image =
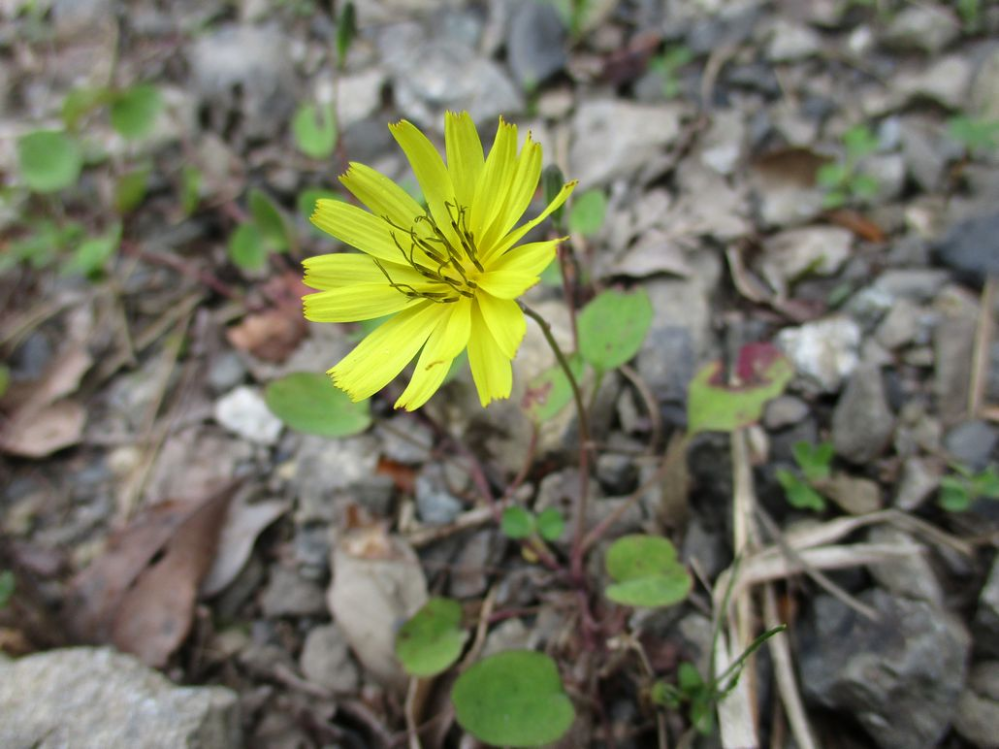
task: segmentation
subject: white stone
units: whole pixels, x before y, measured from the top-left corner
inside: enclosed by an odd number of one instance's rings
[[[284,425],[269,409],[259,391],[248,386],[240,386],[215,402],[214,417],[224,428],[248,441],[264,445],[272,445],[276,443]]]
[[[809,323],[799,327],[783,329],[777,338],[777,344],[792,360],[798,374],[814,382],[826,392],[837,392],[844,378],[852,374],[859,361],[858,352],[862,336],[860,326],[851,319],[843,316],[837,316]]]

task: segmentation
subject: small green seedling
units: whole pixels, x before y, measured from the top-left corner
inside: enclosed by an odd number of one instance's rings
[[[336,40],[337,66],[341,71],[345,68],[347,54],[352,43],[357,34],[356,13],[354,3],[348,0],[344,5],[337,22]]]
[[[555,661],[545,654],[521,650],[509,650],[486,658],[476,663],[456,680],[451,697],[458,723],[479,740],[495,746],[520,747],[540,746],[556,741],[570,729],[575,717],[572,701],[565,692]]]
[[[834,447],[831,443],[825,442],[815,445],[801,440],[793,445],[792,451],[799,470],[796,472],[780,468],[775,474],[784,491],[790,505],[800,509],[811,509],[821,512],[827,507],[825,501],[814,485],[830,478],[831,472],[831,463],[835,453]]]
[[[319,160],[327,159],[333,152],[336,146],[337,136],[337,128],[333,105],[328,103],[323,105],[304,104],[299,107],[292,120],[292,132],[297,146],[300,151],[311,158]]]
[[[423,678],[432,677],[445,671],[458,660],[469,635],[468,631],[462,628],[462,609],[457,601],[444,598],[432,598],[411,618],[400,628],[395,641],[395,654],[409,675]]]
[[[955,463],[950,465],[955,474],[942,477],[938,503],[944,509],[951,512],[965,512],[972,504],[977,498],[999,499],[999,474],[997,468],[993,465],[977,473],[962,465]]]
[[[843,137],[843,157],[836,162],[823,165],[818,171],[816,176],[817,184],[826,190],[823,204],[826,209],[838,208],[851,203],[864,203],[872,199],[877,193],[880,187],[879,181],[873,176],[859,172],[860,162],[866,157],[876,152],[878,148],[878,139],[866,125],[859,125],[848,130]]]
[[[608,549],[605,562],[608,574],[616,582],[607,586],[605,593],[609,599],[622,605],[651,608],[670,606],[683,601],[689,594],[692,587],[692,579],[684,566],[678,561],[675,546],[665,538],[636,534],[617,539]]]
[[[506,508],[501,517],[501,531],[508,537],[515,540],[522,540],[537,536],[546,541],[553,542],[558,540],[564,531],[565,525],[565,518],[557,508],[547,508],[536,516],[526,509],[516,505]]]
[[[660,55],[651,60],[649,68],[661,77],[663,94],[666,99],[676,98],[680,93],[680,83],[678,74],[680,70],[694,59],[693,52],[687,47],[682,45],[669,48]]]
[[[16,589],[16,582],[14,574],[9,570],[3,570],[0,574],[0,610],[7,607]]]
[[[584,192],[573,201],[569,216],[569,225],[570,231],[588,237],[597,234],[604,224],[607,206],[606,196],[602,190],[593,189]]]
[[[652,305],[644,288],[629,293],[621,292],[610,289],[601,293],[585,306],[578,316],[579,352],[585,361],[600,373],[609,371],[625,364],[638,354],[650,327],[654,314]]]
[[[272,252],[284,252],[295,246],[296,238],[289,222],[281,210],[267,194],[258,189],[251,189],[248,196],[248,204],[251,220],[238,225],[230,236],[228,246],[229,256],[233,263],[246,271],[259,271],[265,266],[268,254]]]
[[[951,118],[947,123],[947,130],[949,137],[963,146],[969,157],[994,151],[999,147],[999,121],[989,120],[962,115]]]
[[[32,191],[40,193],[50,193],[59,191],[75,185],[79,179],[83,164],[82,154],[76,141],[67,134],[61,131],[39,130],[21,137],[16,144],[20,169],[24,181]]]

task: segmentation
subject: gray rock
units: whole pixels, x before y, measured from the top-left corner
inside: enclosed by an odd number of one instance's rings
[[[340,76],[338,83],[338,103],[337,114],[339,127],[344,130],[367,119],[376,113],[381,106],[383,90],[387,82],[387,74],[380,68],[373,68],[354,74]]]
[[[271,137],[283,132],[297,100],[296,91],[297,81],[289,55],[290,39],[276,29],[253,26],[229,25],[197,37],[190,49],[191,72],[194,86],[202,100],[214,108],[221,128],[229,112],[238,108],[243,116],[244,133],[251,137]]]
[[[950,109],[959,110],[963,108],[971,82],[972,70],[970,62],[964,57],[955,55],[946,57],[934,62],[928,67],[919,71],[907,71],[897,74],[893,80],[893,95],[899,105],[918,99],[928,99]]]
[[[903,298],[918,303],[926,303],[932,301],[948,281],[949,276],[946,271],[929,268],[894,268],[885,270],[878,278],[873,286],[887,295],[890,300]]]
[[[939,6],[908,6],[892,17],[891,21],[883,36],[884,42],[893,49],[904,51],[923,51],[933,54],[938,53],[956,39],[960,32],[961,24],[959,19],[951,12]]]
[[[338,521],[342,503],[334,501],[345,492],[352,492],[375,481],[375,471],[379,457],[378,442],[369,434],[335,440],[306,434],[302,439],[295,461],[295,475],[293,482],[298,500],[296,522],[324,521],[329,522]],[[379,492],[384,492],[384,484],[378,487]]]
[[[874,606],[880,617],[874,622],[831,596],[818,596],[801,630],[800,651],[801,683],[806,699],[823,707],[850,713],[882,749],[921,749],[936,745],[950,726],[964,682],[970,637],[959,619],[924,602],[894,596],[876,588],[861,595],[861,601]]]
[[[115,8],[112,0],[54,0],[51,7],[52,23],[57,36],[62,39],[70,39],[104,24],[114,22],[115,14]]]
[[[486,592],[488,584],[487,572],[493,565],[501,563],[498,554],[504,546],[495,531],[490,528],[472,534],[463,544],[454,562],[454,567],[450,578],[449,593],[452,597],[461,599],[479,596]]]
[[[975,650],[993,657],[999,657],[999,555],[994,559],[990,573],[979,595],[978,603],[973,622],[973,630],[975,637]]]
[[[271,569],[271,575],[261,597],[261,609],[267,618],[321,616],[328,614],[324,590],[317,584],[304,578],[295,570],[279,565],[274,565]]]
[[[51,749],[70,746],[81,749],[132,749],[137,746],[161,749],[236,749],[242,745],[237,695],[223,687],[179,687],[132,657],[106,648],[74,648],[39,653],[13,661],[0,660],[0,745],[7,747],[33,747]]]
[[[945,448],[954,461],[977,471],[985,469],[989,463],[999,439],[999,431],[986,422],[978,420],[971,420],[956,425],[945,434],[943,442]]]
[[[239,386],[215,402],[214,415],[217,422],[229,431],[248,441],[269,446],[276,444],[283,428],[283,422],[271,412],[258,389],[247,386]]]
[[[986,393],[987,402],[994,402],[999,401],[999,339],[991,343],[989,354],[989,372]]]
[[[900,197],[904,189],[906,172],[906,163],[902,154],[894,153],[887,154],[877,154],[864,159],[858,169],[859,173],[873,177],[878,182],[878,189],[871,202],[876,205],[891,201]]]
[[[996,49],[984,60],[975,76],[970,93],[971,106],[972,110],[977,116],[987,120],[999,121],[999,49]]]
[[[894,417],[888,405],[882,376],[879,368],[865,364],[857,368],[851,377],[843,394],[837,403],[832,417],[832,438],[837,454],[855,463],[866,463],[877,457],[890,439],[894,426]]]
[[[786,328],[779,333],[776,340],[778,346],[791,358],[799,375],[814,383],[825,392],[833,393],[838,390],[844,378],[851,375],[859,362],[858,352],[861,340],[861,328],[851,319],[843,315],[807,323],[797,328]]]
[[[876,482],[860,477],[855,477],[845,473],[837,473],[833,477],[822,483],[822,490],[825,495],[843,510],[852,515],[863,515],[875,512],[882,508],[882,504],[880,488]]]
[[[566,61],[565,43],[566,31],[558,13],[553,5],[528,0],[519,4],[513,12],[508,28],[506,40],[508,62],[515,78],[525,91],[532,91],[553,74],[562,69]]]
[[[724,570],[732,558],[728,543],[723,533],[718,529],[708,529],[701,519],[695,516],[691,518],[687,525],[680,553],[680,557],[684,564],[696,563],[700,571],[711,580]]]
[[[604,453],[597,458],[596,475],[602,486],[611,494],[623,494],[632,488],[635,484],[638,474],[636,462],[633,456],[610,453]]]
[[[638,105],[615,99],[584,101],[576,111],[572,124],[572,144],[569,157],[570,172],[583,189],[608,182],[618,177],[631,175],[657,157],[679,134],[682,109],[679,105]],[[617,137],[622,132],[629,133],[627,138]]]
[[[899,349],[911,343],[916,337],[920,330],[920,308],[908,300],[900,299],[890,309],[879,325],[875,333],[875,337],[880,344],[889,350]]]
[[[900,123],[900,140],[907,169],[915,181],[925,192],[934,193],[942,186],[949,155],[944,140],[940,136],[939,127],[929,122],[905,118]]]
[[[637,369],[659,400],[674,403],[682,403],[686,396],[686,387],[696,370],[698,363],[707,351],[710,331],[710,304],[707,296],[699,284],[684,280],[656,278],[645,285],[654,309],[653,322],[637,361]]]
[[[934,331],[935,366],[933,383],[939,417],[946,423],[956,423],[965,416],[967,409],[967,391],[972,364],[978,316],[978,304],[976,299],[963,289],[948,287],[938,297],[936,306],[942,313]]]
[[[503,114],[520,111],[523,106],[522,96],[499,65],[478,55],[472,47],[457,39],[428,34],[420,24],[407,23],[384,27],[378,38],[379,51],[391,77],[396,104],[405,116],[424,126],[442,131],[445,110],[467,110],[476,122],[485,123]]]
[[[391,460],[400,463],[410,465],[420,464],[428,461],[434,440],[432,430],[422,422],[407,414],[397,414],[377,424],[377,432],[382,442],[382,454]]]
[[[768,402],[764,410],[763,425],[770,430],[779,430],[801,422],[809,413],[809,407],[807,403],[799,398],[789,395],[782,395]]]
[[[814,56],[820,49],[821,39],[817,32],[803,24],[796,23],[782,19],[778,19],[773,26],[772,33],[767,49],[767,56],[770,61],[778,63],[798,61]]]
[[[247,370],[239,356],[235,352],[226,351],[215,357],[211,363],[207,376],[208,383],[214,393],[219,394],[227,392],[231,390],[242,383],[246,376]]]
[[[868,539],[870,543],[887,545],[909,549],[912,553],[907,556],[894,558],[880,563],[868,565],[870,573],[880,586],[898,596],[927,602],[937,607],[943,607],[944,599],[942,587],[928,559],[929,549],[907,533],[891,526],[878,526],[869,530]]]
[[[981,749],[991,749],[996,746],[996,738],[999,727],[999,661],[985,661],[974,664],[971,669],[967,685],[960,697],[954,720],[954,728],[962,737]]]
[[[943,264],[951,268],[963,277],[981,285],[988,275],[999,275],[999,213],[991,215],[972,218],[952,226],[936,246],[937,257]]]
[[[350,656],[348,643],[339,627],[335,623],[319,626],[311,629],[306,637],[299,659],[300,668],[308,681],[335,692],[354,695],[359,683],[359,671]]]
[[[437,464],[432,464],[425,467],[417,477],[415,487],[415,496],[418,516],[422,522],[433,525],[444,525],[453,521],[461,512],[463,508],[463,503],[448,491],[441,466]]]
[[[910,457],[905,461],[894,502],[895,506],[904,511],[909,512],[916,510],[924,503],[937,488],[939,484],[939,477],[938,472],[934,471],[924,458]]]

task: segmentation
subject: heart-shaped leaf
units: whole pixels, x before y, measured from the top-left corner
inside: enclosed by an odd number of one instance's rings
[[[466,730],[481,741],[498,746],[531,747],[557,741],[571,726],[575,716],[573,704],[564,691],[556,664],[549,656],[540,653],[514,650],[498,653],[477,663],[457,679],[452,692],[452,700],[458,722]]]
[[[510,506],[503,511],[501,519],[501,531],[508,537],[516,540],[528,538],[534,531],[535,522],[533,516],[525,509],[519,506]]]
[[[444,672],[459,658],[469,633],[461,627],[462,611],[459,602],[443,598],[432,598],[411,618],[400,628],[395,641],[396,656],[410,675],[420,677],[429,677]]]
[[[330,437],[348,436],[362,432],[370,426],[371,419],[368,401],[353,403],[345,392],[335,387],[327,376],[321,373],[302,372],[290,374],[269,384],[265,391],[265,401],[270,410],[292,429],[302,432]]]
[[[74,185],[78,180],[82,167],[82,158],[77,143],[64,133],[56,131],[36,131],[20,138],[17,143],[18,159],[23,177],[29,188],[36,192],[43,193],[54,192]]]
[[[157,88],[147,84],[141,84],[126,90],[115,97],[110,106],[110,119],[112,127],[126,139],[138,139],[152,131],[155,121],[163,106],[162,98]]]
[[[645,291],[640,289],[630,293],[607,290],[595,297],[581,312],[578,318],[579,350],[584,359],[598,370],[608,371],[626,363],[638,353],[647,333],[653,317],[653,308]]]
[[[615,541],[608,550],[605,562],[607,571],[615,583],[607,587],[605,592],[609,599],[623,605],[642,607],[660,607],[674,604],[686,599],[692,586],[692,581],[688,572],[677,560],[675,546],[665,538],[637,534],[623,537]]]

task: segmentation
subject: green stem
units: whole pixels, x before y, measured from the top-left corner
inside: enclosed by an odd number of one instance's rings
[[[570,560],[570,571],[573,578],[577,583],[583,581],[583,568],[584,542],[586,527],[586,512],[588,499],[590,435],[587,413],[580,388],[568,360],[552,334],[550,325],[540,314],[521,302],[523,312],[537,323],[569,382],[576,406],[580,440],[580,456],[579,460],[580,482],[579,494],[575,506],[574,535]]]

